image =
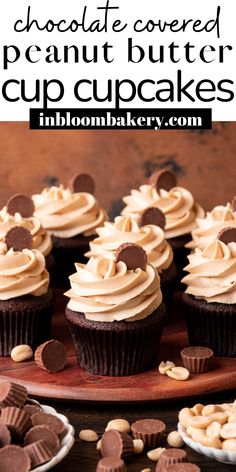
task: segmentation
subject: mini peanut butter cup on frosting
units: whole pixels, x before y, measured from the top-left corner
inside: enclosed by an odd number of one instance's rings
[[[189,251],[184,247],[191,239],[191,232],[197,225],[197,218],[204,218],[204,210],[195,202],[192,193],[183,187],[177,185],[177,181],[176,177],[172,171],[168,169],[162,169],[156,172],[151,175],[148,183],[140,186],[138,190],[131,190],[131,194],[123,198],[125,205],[121,215],[139,217],[140,214],[151,207],[157,207],[164,213],[166,221],[165,230],[165,236],[174,251],[174,261],[178,269],[181,271],[186,263],[186,258]]]
[[[188,461],[187,457],[187,453],[182,449],[174,448],[170,448],[163,451],[158,461],[157,467],[156,468],[156,472],[163,472],[167,467],[178,464],[182,464],[187,462]]]
[[[160,278],[156,269],[148,263],[145,251],[139,246],[130,243],[117,248],[116,254],[106,254],[90,258],[87,264],[76,263],[76,272],[69,277],[71,288],[65,295],[70,299],[66,309],[66,316],[71,332],[77,354],[78,362],[82,368],[95,374],[102,375],[116,376],[131,375],[152,368],[156,363],[158,350],[166,315],[165,307],[162,301],[162,295],[160,287]]]
[[[39,344],[47,339],[50,330],[53,304],[53,296],[49,286],[49,275],[45,267],[45,259],[42,253],[36,249],[32,248],[33,237],[29,230],[23,227],[17,226],[10,229],[6,234],[4,243],[0,241],[0,356],[9,356],[13,348],[18,345],[25,344],[30,345],[33,349]]]
[[[96,472],[126,472],[126,470],[127,470],[124,462],[122,459],[115,457],[105,457],[99,461],[96,468]]]
[[[236,353],[236,229],[230,227],[222,230],[218,233],[218,237],[214,240],[203,250],[196,248],[194,252],[189,256],[189,264],[184,268],[188,274],[181,280],[187,287],[183,297],[183,304],[187,324],[190,346],[204,346],[212,349],[216,356],[224,356],[235,357]]]
[[[91,175],[85,173],[75,174],[66,186],[62,185],[46,188],[39,194],[32,196],[35,207],[35,215],[41,222],[43,227],[48,231],[52,238],[53,248],[52,252],[56,261],[56,268],[54,272],[53,285],[59,287],[69,287],[68,277],[73,271],[75,262],[85,262],[84,253],[88,251],[89,247],[89,243],[94,237],[96,228],[102,226],[107,217],[105,210],[101,207],[94,195],[95,187],[95,183]]]
[[[170,304],[173,298],[177,273],[176,267],[173,261],[173,251],[170,245],[166,240],[164,231],[165,223],[165,216],[159,208],[151,207],[142,212],[138,219],[134,216],[117,216],[113,222],[105,222],[103,227],[95,229],[99,237],[90,242],[90,250],[84,255],[87,257],[96,257],[101,255],[110,254],[116,255],[117,250],[120,245],[130,243],[138,245],[145,250],[147,258],[147,262],[157,269],[160,276],[163,298],[166,305]]]
[[[143,420],[138,420],[131,425],[131,430],[133,435],[135,439],[140,439],[144,442],[145,447],[150,449],[158,447],[160,443],[166,428],[165,423],[159,420],[153,419],[141,419]]]

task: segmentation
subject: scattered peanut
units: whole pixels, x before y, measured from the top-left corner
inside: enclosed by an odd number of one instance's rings
[[[101,439],[97,442],[96,447],[96,449],[100,451],[101,449],[102,439]]]
[[[108,422],[105,431],[108,431],[112,429],[118,430],[120,432],[127,433],[127,434],[129,433],[131,428],[129,423],[127,420],[117,418],[119,419],[114,419]]]
[[[160,456],[166,449],[167,448],[163,448],[159,447],[158,448],[151,450],[147,452],[147,457],[151,460],[157,462],[159,460]]]
[[[141,439],[135,439],[133,440],[134,450],[134,454],[139,454],[143,451],[144,447],[144,443],[143,442]]]
[[[171,378],[175,380],[183,381],[188,379],[190,374],[188,370],[186,368],[182,367],[174,367],[170,370],[167,370],[166,374]]]
[[[162,361],[159,366],[159,370],[160,374],[165,375],[167,372],[169,370],[174,367],[175,367],[175,364],[171,361],[165,361],[167,362]]]
[[[13,361],[18,362],[23,362],[23,361],[31,359],[33,356],[33,352],[32,348],[28,345],[18,345],[13,348],[11,352],[11,357]]]
[[[141,472],[151,472],[151,469],[149,468],[144,468],[146,469],[142,469]]]
[[[172,431],[172,432],[168,434],[167,438],[167,442],[169,445],[170,446],[174,448],[179,448],[183,446],[184,444],[184,442],[179,432],[177,431]]]
[[[92,430],[86,429],[88,430],[81,430],[79,434],[79,438],[83,441],[89,442],[93,442],[98,441],[98,436],[96,432]]]

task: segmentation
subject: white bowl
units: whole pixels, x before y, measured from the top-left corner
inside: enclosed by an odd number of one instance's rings
[[[64,424],[66,428],[67,432],[63,438],[60,444],[60,448],[58,452],[50,461],[31,470],[34,472],[44,472],[49,470],[64,459],[69,452],[73,445],[75,440],[75,431],[73,427],[65,416],[61,414],[57,413],[55,409],[49,406],[45,405],[41,405],[45,413],[51,414],[59,418]],[[32,403],[39,404],[37,401],[30,400]]]
[[[231,465],[236,463],[236,452],[219,449],[216,448],[203,446],[201,443],[194,441],[187,435],[186,430],[179,422],[178,424],[178,430],[184,442],[191,448],[200,454],[208,457],[219,462]]]

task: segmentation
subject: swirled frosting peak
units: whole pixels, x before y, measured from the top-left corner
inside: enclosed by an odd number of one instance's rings
[[[114,254],[120,245],[127,242],[136,244],[142,247],[146,251],[148,262],[151,264],[160,272],[168,268],[171,264],[173,260],[173,252],[170,246],[165,239],[164,231],[160,227],[153,225],[148,225],[140,227],[135,217],[122,215],[115,218],[114,223],[109,222],[105,222],[104,227],[97,228],[96,232],[98,233],[99,237],[90,242],[90,251],[85,255],[88,257],[102,255],[108,253]]]
[[[236,213],[231,206],[229,202],[226,206],[221,205],[214,207],[212,211],[208,212],[207,213],[205,218],[196,218],[197,226],[192,232],[192,241],[187,244],[187,247],[193,249],[197,248],[203,249],[212,241],[216,238],[220,230],[228,226],[232,227],[236,227]]]
[[[25,295],[41,296],[47,292],[49,283],[49,275],[45,267],[45,259],[41,252],[37,250],[24,249],[23,251],[14,251],[13,249],[7,250],[6,244],[0,242],[0,300],[8,300]]]
[[[137,190],[132,190],[130,195],[123,198],[123,200],[126,205],[122,212],[123,215],[135,215],[139,214],[146,209],[153,206],[161,209],[166,218],[165,234],[167,239],[169,239],[188,234],[196,227],[196,218],[203,217],[204,213],[203,209],[197,204],[195,203],[192,195],[189,191],[182,187],[175,187],[168,191],[161,189],[158,193],[154,186],[150,185],[143,185]]]
[[[30,231],[33,238],[33,248],[39,250],[45,257],[51,252],[52,246],[51,238],[47,231],[43,228],[41,223],[39,219],[35,217],[31,217],[27,218],[23,217],[18,213],[13,214],[15,215],[10,215],[7,210],[7,207],[4,207],[0,212],[0,241],[4,242],[7,232],[12,228],[16,226],[24,227]]]
[[[45,188],[41,194],[35,195],[32,197],[35,205],[35,215],[41,220],[43,227],[47,229],[52,235],[62,238],[70,238],[80,234],[87,236],[95,233],[95,228],[102,225],[106,219],[106,212],[101,208],[93,195],[85,192],[78,193],[74,193],[69,189],[64,188],[62,184],[58,187],[54,186],[50,188]]]
[[[87,319],[102,322],[109,322],[125,320],[132,321],[143,319],[150,315],[162,303],[162,296],[160,288],[160,278],[155,268],[148,264],[145,269],[128,270],[126,265],[123,261],[117,262],[112,254],[107,254],[90,259],[86,265],[80,263],[76,264],[76,273],[70,276],[71,289],[65,295],[70,298],[68,306],[72,311],[84,313]]]
[[[203,299],[208,302],[214,302],[228,304],[232,304],[236,303],[236,243],[233,242],[226,244],[216,239],[209,244],[204,250],[196,249],[193,253],[188,256],[189,263],[184,270],[190,273],[182,279],[183,283],[187,285],[186,293],[190,294],[197,298]]]

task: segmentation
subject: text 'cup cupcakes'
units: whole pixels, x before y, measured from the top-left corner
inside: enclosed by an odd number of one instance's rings
[[[204,213],[203,209],[195,202],[191,193],[183,187],[177,186],[176,176],[167,169],[163,169],[152,174],[147,185],[141,185],[138,190],[131,190],[131,195],[122,198],[126,206],[122,212],[123,215],[138,215],[150,207],[157,207],[162,210],[166,218],[165,235],[172,247],[174,252],[174,260],[178,269],[182,270],[186,262],[186,258],[188,251],[184,246],[191,240],[191,232],[196,226],[196,218],[203,217]]]
[[[160,276],[162,290],[164,302],[170,299],[175,287],[176,269],[173,259],[173,252],[170,244],[166,241],[164,232],[165,226],[165,217],[162,211],[155,207],[151,207],[143,211],[139,217],[135,216],[117,216],[113,222],[105,222],[103,227],[97,229],[96,231],[99,236],[90,242],[90,251],[85,254],[88,257],[95,257],[109,253],[115,255],[119,246],[124,243],[132,243],[141,246],[145,251],[147,255],[147,262],[157,269]]]
[[[63,185],[46,188],[39,194],[32,196],[35,206],[35,214],[40,220],[43,226],[52,235],[53,248],[53,252],[56,262],[56,275],[55,286],[68,287],[68,278],[74,269],[74,262],[79,261],[84,262],[84,254],[89,248],[89,241],[94,237],[96,228],[102,225],[107,218],[106,212],[99,204],[93,194],[95,189],[95,184],[91,176],[87,174],[76,174],[66,188]]]
[[[53,301],[53,296],[51,290],[49,290],[49,275],[45,267],[45,259],[41,252],[32,248],[32,234],[26,229],[18,226],[9,230],[5,238],[5,243],[0,243],[0,356],[8,356],[15,345],[27,344],[34,348],[48,337],[50,331]]]
[[[70,277],[71,289],[65,294],[70,300],[66,309],[66,317],[70,327],[79,363],[83,368],[95,374],[115,376],[129,375],[144,371],[154,366],[156,361],[161,336],[165,320],[165,307],[162,301],[162,294],[160,288],[160,279],[156,269],[147,263],[147,257],[145,252],[141,247],[130,243],[121,245],[118,249],[115,257],[111,254],[89,259],[87,264],[76,264],[77,272]]]
[[[217,239],[209,244],[203,251],[197,249],[189,257],[189,264],[185,269],[189,274],[184,277],[182,282],[188,286],[183,298],[190,345],[205,346],[213,350],[216,356],[236,356],[236,228],[224,228],[218,235]]]

